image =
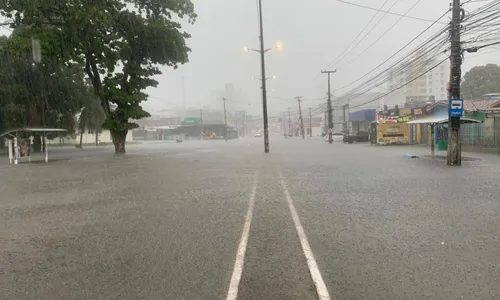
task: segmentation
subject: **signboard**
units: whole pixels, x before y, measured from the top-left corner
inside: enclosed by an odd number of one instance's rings
[[[200,118],[184,118],[183,122],[181,123],[184,125],[192,125],[200,123]]]
[[[410,121],[411,120],[410,116],[400,116],[399,118],[398,116],[397,122],[400,123],[405,123]]]
[[[398,116],[388,116],[378,115],[377,118],[378,123],[397,123]]]
[[[450,117],[463,117],[463,100],[461,99],[452,99],[450,103]]]

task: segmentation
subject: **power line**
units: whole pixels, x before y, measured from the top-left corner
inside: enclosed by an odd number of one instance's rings
[[[439,31],[420,45],[412,52],[417,54],[415,56],[410,53],[376,74],[371,78],[362,83],[336,99],[337,103],[345,102],[357,98],[373,89],[397,78],[402,80],[396,83],[397,87],[388,92],[367,102],[351,107],[354,108],[371,103],[396,91],[409,84],[434,69],[447,60],[449,55],[438,64],[434,65],[437,57],[449,51],[449,46],[448,42],[449,34],[449,28],[445,27]],[[500,35],[495,28],[500,25],[498,20],[494,20],[497,16],[496,7],[500,0],[496,0],[466,15],[462,15],[465,24],[470,27],[464,27],[470,37],[476,34],[476,39],[469,41],[468,44],[477,47],[488,47],[500,44]],[[414,41],[413,40],[395,54],[378,66],[363,76],[343,88],[347,87],[357,82],[366,77],[399,53],[410,44]],[[437,24],[449,12],[446,12],[428,28],[424,32],[428,30],[431,26]],[[324,109],[324,105],[320,105],[317,110]],[[425,71],[417,75],[416,73],[425,68]],[[470,51],[477,51],[474,47],[470,47]],[[407,80],[416,75],[415,79]],[[402,83],[404,78],[406,83]],[[417,38],[423,34],[422,32]]]
[[[358,58],[371,48],[376,44],[394,28],[403,18],[404,17],[400,17],[399,19],[380,36],[371,44],[364,50],[356,56],[350,60],[339,67],[339,69],[343,68],[345,65],[349,64]],[[405,15],[411,11],[421,0],[417,0],[405,13]]]
[[[433,26],[449,12],[449,10],[448,10],[420,33],[418,35],[405,45],[396,52],[381,63],[367,73],[357,79],[346,85],[342,87],[335,90],[333,91],[335,92],[343,89],[347,87],[348,87],[364,78],[370,74],[400,53],[416,40],[420,37],[426,32]],[[448,29],[446,28],[445,28],[440,31],[444,32]]]
[[[397,0],[392,4],[388,11],[381,10],[386,4],[389,0],[386,0],[379,9],[372,9],[377,12],[358,34],[354,40],[350,44],[340,55],[327,65],[327,69],[332,67],[332,66],[341,62],[349,53],[348,51],[353,44],[355,43],[358,38],[375,18],[379,12],[383,12],[384,14],[378,21],[354,46],[351,50],[355,48],[372,32],[385,17],[388,14],[394,14],[389,11],[400,1]],[[420,0],[416,0],[418,1],[403,15],[399,14],[400,18],[391,28],[384,33],[382,37],[386,35],[403,17],[406,17],[408,12],[416,6]],[[360,54],[353,59],[352,58],[349,62],[353,61],[355,59],[365,52],[375,44],[380,38],[371,45]],[[352,4],[356,6],[360,6],[359,5],[344,1],[338,0],[337,1],[348,4]],[[315,82],[322,73],[318,73],[315,77],[312,82]],[[343,68],[347,63],[338,68]],[[430,21],[434,24],[435,21]]]
[[[372,100],[366,102],[362,104],[359,104],[355,106],[350,107],[351,109],[355,108],[371,103],[380,99],[396,91],[413,82],[424,75],[430,72],[436,68],[444,62],[450,58],[448,57],[445,58],[438,63],[421,74],[402,85],[397,87],[382,95]]]
[[[365,30],[371,23],[376,17],[379,14],[380,10],[378,10],[369,21],[358,34],[355,38],[344,50],[341,54],[336,57],[333,61],[328,64],[326,68],[328,68],[332,66],[330,65],[336,64],[341,60],[346,53],[357,40]],[[386,0],[382,5],[380,8],[381,9],[384,7],[389,0]],[[318,75],[318,77],[320,73],[321,74],[320,72]]]
[[[351,51],[355,49],[361,42],[365,40],[365,39],[380,23],[386,16],[388,13],[386,12],[371,28],[356,44],[351,50]],[[389,8],[389,11],[397,4],[400,0],[396,0]],[[344,59],[351,53],[347,52],[337,63],[339,63]],[[327,68],[331,68],[332,66],[331,64],[327,66]],[[389,0],[386,0],[383,5],[384,6],[388,1]]]
[[[406,61],[403,59],[389,67],[345,94],[340,97],[338,101],[352,100],[366,93],[374,88],[384,84],[390,81],[395,77],[402,76],[409,70],[418,70],[426,66],[427,64],[432,62],[435,57],[447,51],[449,47],[441,48],[448,43],[446,40],[436,42],[429,50],[420,49],[414,50],[417,52],[417,56],[411,59],[407,59]],[[433,56],[429,56],[433,53],[435,53]],[[359,92],[360,88],[363,92]]]
[[[336,1],[354,6],[363,8],[375,11],[382,12],[389,14],[407,18],[417,20],[428,22],[434,22],[433,20],[417,17],[410,16],[392,12],[388,11],[383,11],[383,10],[354,3],[342,0],[336,0]],[[448,24],[446,23],[440,23],[443,24]]]

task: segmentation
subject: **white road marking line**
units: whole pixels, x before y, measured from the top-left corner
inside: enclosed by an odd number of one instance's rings
[[[308,242],[307,237],[302,226],[298,215],[284,179],[281,169],[278,169],[278,172],[280,179],[281,184],[287,200],[288,204],[297,232],[307,263],[312,279],[315,285],[318,296],[320,300],[331,300],[329,293],[323,280],[312,251]]]
[[[253,212],[257,186],[258,178],[259,171],[257,171],[254,178],[253,185],[249,201],[248,208],[246,216],[242,234],[239,245],[237,250],[236,259],[232,274],[228,292],[226,300],[236,300],[237,298],[240,280],[242,275],[244,264],[245,255],[246,251]]]
[[[217,149],[200,149],[196,150],[196,152],[205,153],[215,152],[219,152],[221,150]]]

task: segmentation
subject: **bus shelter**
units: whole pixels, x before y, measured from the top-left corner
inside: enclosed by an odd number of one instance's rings
[[[48,128],[18,128],[16,129],[10,130],[0,134],[0,138],[4,137],[7,138],[8,145],[9,161],[10,164],[18,164],[20,160],[28,160],[30,163],[31,161],[33,151],[32,146],[33,148],[34,135],[37,134],[41,135],[42,139],[42,143],[44,150],[44,158],[45,162],[48,162],[47,134],[61,132],[66,132],[66,129]]]
[[[427,124],[430,126],[431,130],[431,153],[433,157],[435,154],[435,146],[437,137],[436,136],[436,126],[439,125],[446,127],[448,122],[448,117],[446,116],[444,117],[432,116],[430,117],[413,120],[405,123],[408,124]],[[461,124],[482,123],[482,121],[474,119],[463,117],[465,118],[460,118],[460,120]]]

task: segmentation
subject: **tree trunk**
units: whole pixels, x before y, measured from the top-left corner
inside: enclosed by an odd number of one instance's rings
[[[112,130],[110,131],[114,146],[115,146],[115,153],[120,154],[125,153],[125,147],[126,137],[128,132],[127,130],[123,131],[118,131]]]
[[[83,137],[84,133],[82,129],[80,135],[80,139],[79,148],[82,149],[83,143]]]

